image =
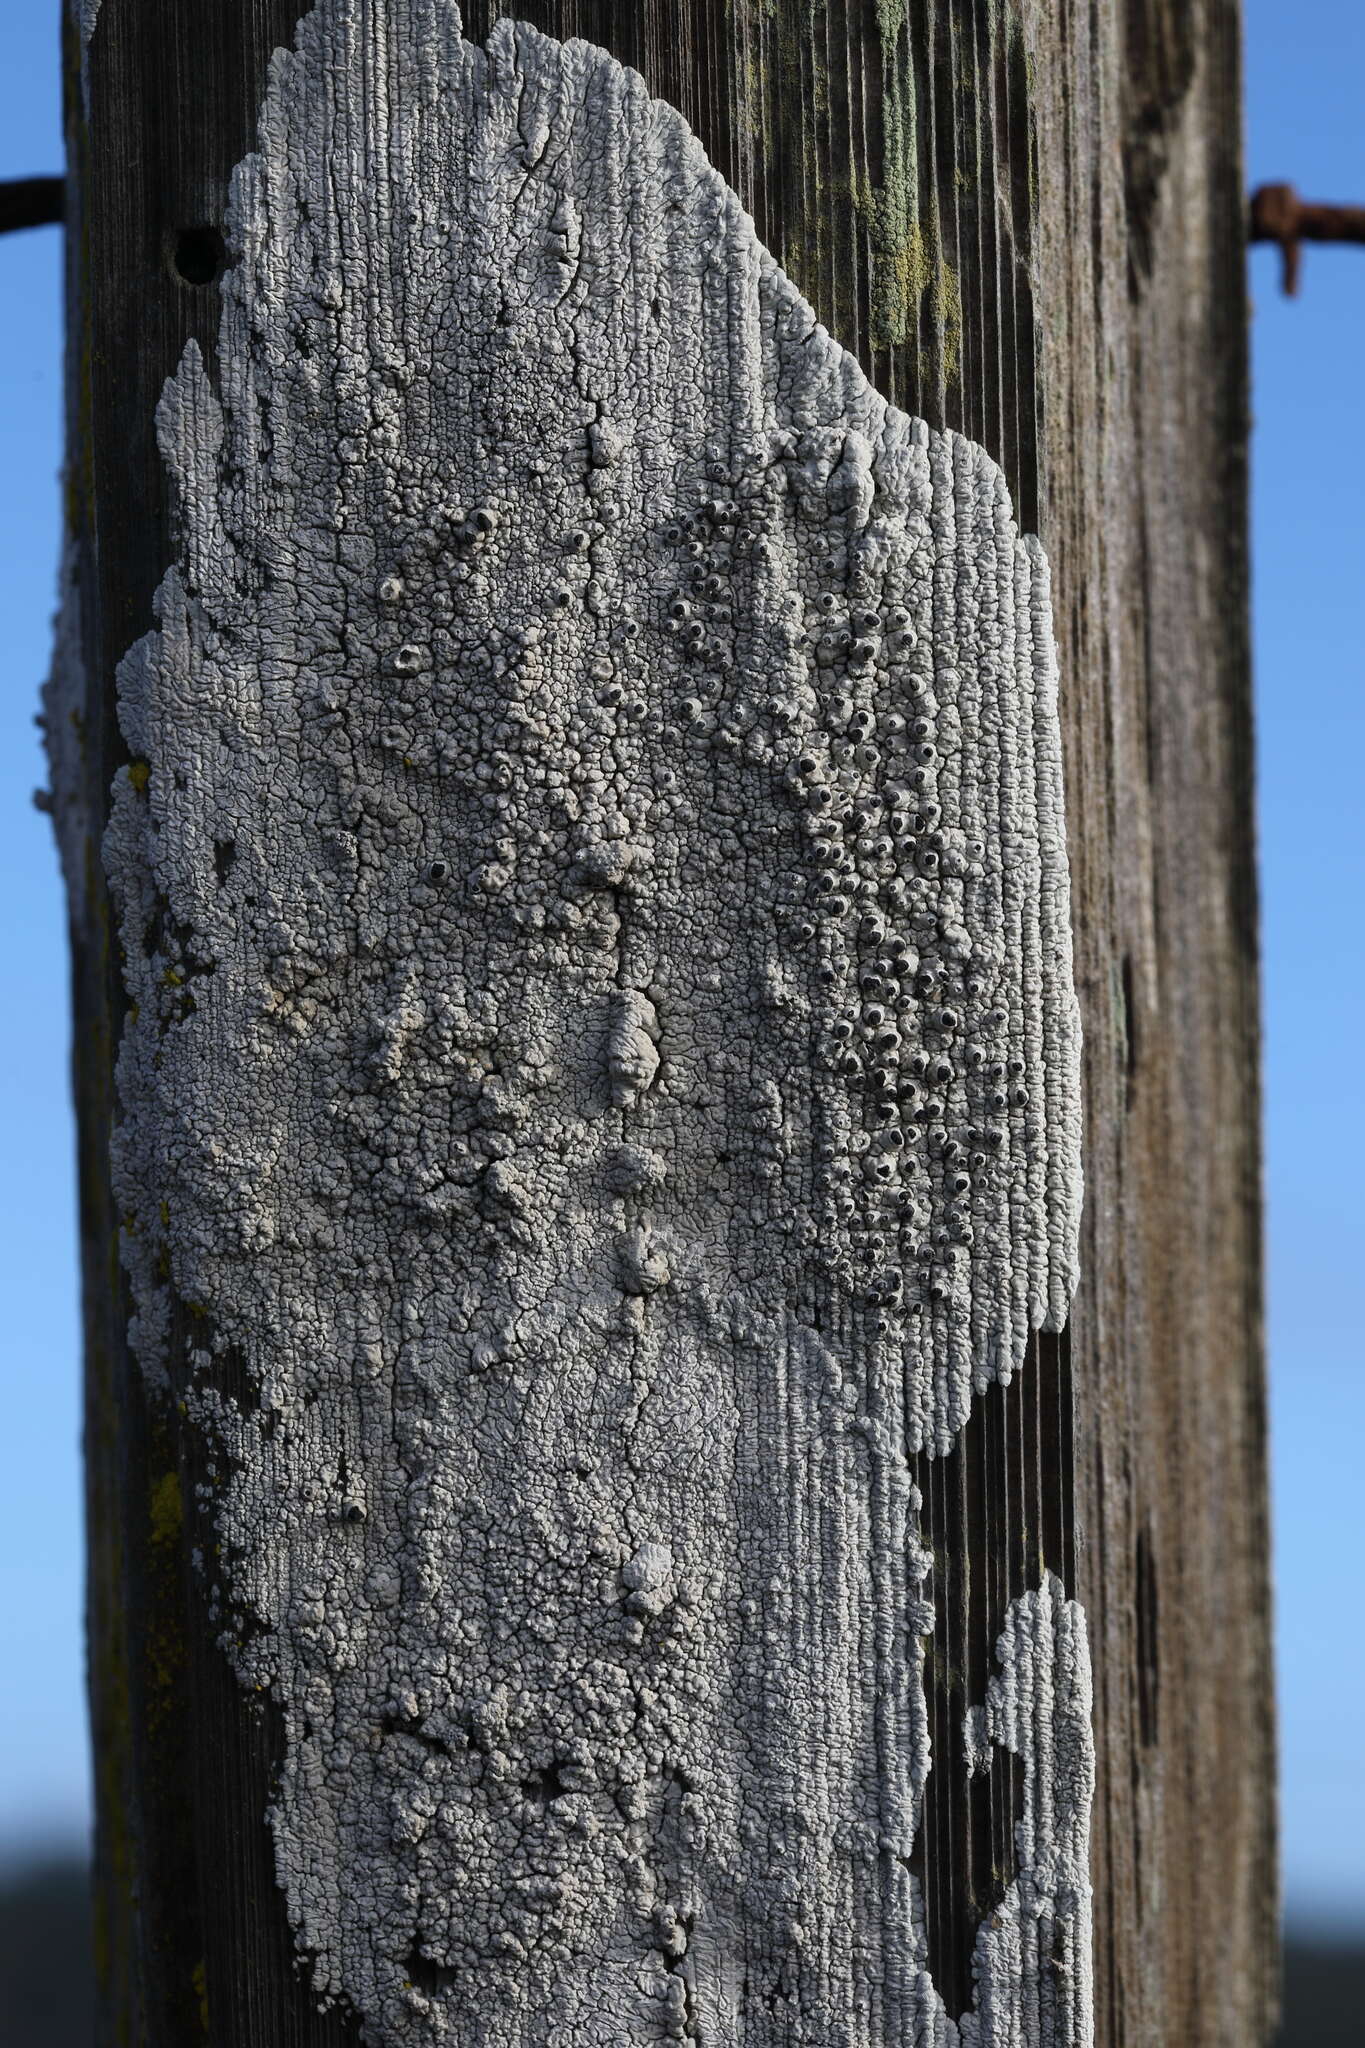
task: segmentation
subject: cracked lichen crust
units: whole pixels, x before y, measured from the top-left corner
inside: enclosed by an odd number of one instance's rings
[[[1048,1571],[1040,1588],[1012,1602],[996,1647],[997,1673],[988,1681],[986,1701],[968,1712],[967,1749],[975,1770],[988,1770],[997,1747],[1012,1752],[1023,1764],[1023,1803],[1015,1834],[1017,1874],[979,1928],[973,1961],[975,2009],[960,2022],[961,2048],[1016,2048],[1016,2044],[1080,2043],[1092,2041],[1092,1922],[1089,1868],[1089,1823],[1095,1776],[1089,1655],[1083,1610]]]
[[[150,633],[120,667],[120,715],[130,750],[106,840],[133,1002],[120,1053],[116,1168],[143,1369],[178,1399],[213,1463],[204,1569],[238,1675],[277,1703],[286,1750],[271,1815],[280,1883],[320,1998],[348,2002],[372,2043],[951,2043],[909,1863],[930,1762],[922,1664],[932,1580],[908,1458],[949,1454],[975,1397],[1019,1367],[1030,1330],[1062,1322],[1073,1286],[1080,1187],[1078,1053],[1047,566],[983,451],[888,408],[774,265],[681,119],[603,51],[505,24],[478,50],[445,0],[324,0],[273,62],[257,150],[234,173],[217,361],[188,349],[157,416],[183,536]],[[1017,1748],[1030,1786],[1011,1885],[978,1942],[977,2001],[960,2034],[981,2044],[1086,2040],[1088,1686],[1080,1617],[1052,1581],[1011,1609],[972,1752]]]

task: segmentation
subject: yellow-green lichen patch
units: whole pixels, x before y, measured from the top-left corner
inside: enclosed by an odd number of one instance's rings
[[[188,1657],[182,1631],[181,1546],[184,1521],[184,1503],[179,1471],[173,1466],[151,1484],[148,1501],[149,1620],[143,1635],[143,1668],[146,1687],[146,1713],[148,1729],[156,1730],[175,1712]]]
[[[150,1539],[154,1547],[162,1549],[177,1542],[183,1526],[184,1510],[182,1490],[178,1471],[170,1470],[154,1483],[151,1492],[149,1514]]]
[[[192,1972],[191,1981],[197,2005],[201,2029],[205,2039],[209,2034],[209,2008],[206,1965],[202,1957],[195,1965]]]

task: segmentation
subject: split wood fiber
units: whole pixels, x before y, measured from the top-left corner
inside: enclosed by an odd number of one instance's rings
[[[920,1641],[934,1627],[912,1458],[950,1454],[974,1397],[1021,1366],[1030,1329],[1061,1326],[1073,1288],[1080,1195],[1079,1070],[1048,577],[985,453],[888,408],[772,262],[681,119],[605,52],[503,25],[477,50],[447,0],[323,0],[274,64],[256,151],[233,176],[217,362],[190,346],[157,415],[182,535],[149,635],[121,665],[122,769],[106,844],[132,1006],[119,1057],[115,1167],[140,1362],[209,1446],[203,1586],[242,1684],[278,1705],[287,1737],[271,1813],[279,1880],[318,1995],[353,2008],[372,2042],[641,2038],[761,2041],[959,2039],[930,1977],[915,1842],[931,1757]],[[1089,1675],[1081,1613],[1051,1575],[1008,1610],[988,1699],[973,1710],[972,1769],[1006,1748],[1024,1767],[1014,1861],[977,1939],[967,2042],[1089,2042]]]
[[[1084,1599],[1096,1655],[1095,2020],[1098,2043],[1243,2046],[1267,2031],[1274,1927],[1256,1234],[1254,890],[1250,878],[1244,559],[1244,288],[1234,0],[1132,0],[1112,11],[942,0],[911,9],[832,0],[526,0],[518,10],[561,41],[578,32],[632,66],[689,121],[776,259],[883,394],[938,428],[959,427],[1002,465],[1020,521],[1044,536],[1056,586],[1078,983],[1086,1024],[1087,1179],[1079,1289],[1066,1331],[1033,1335],[1022,1370],[975,1395],[949,1454],[911,1457],[933,1620],[920,1667],[931,1761],[910,1862],[924,1899],[924,1958],[950,2018],[971,2013],[976,1933],[1017,1873],[1028,1775],[992,1689],[1042,1627],[1048,1569]],[[117,660],[150,624],[152,591],[182,550],[152,426],[158,392],[195,336],[214,385],[225,270],[214,261],[232,168],[254,144],[272,49],[294,39],[299,0],[103,0],[84,55],[77,0],[69,9],[71,420],[66,706],[50,733],[72,893],[82,1125],[103,2039],[334,2048],[360,2037],[343,2004],[319,2011],[308,1958],[299,1971],[265,1815],[285,1760],[285,1726],[271,1691],[243,1688],[216,1640],[241,1612],[203,1599],[228,1471],[210,1432],[178,1406],[204,1303],[174,1300],[160,1392],[127,1353],[108,1169],[113,1060],[125,998],[98,850],[112,772],[128,756],[112,708]],[[641,989],[606,1006],[602,1089],[618,1119],[654,1112],[669,1076],[669,1006]],[[664,1539],[644,1534],[620,1567],[619,1600],[668,1594]],[[256,1389],[244,1355],[225,1347],[210,1370],[219,1398],[249,1412]],[[661,1268],[630,1227],[617,1273],[649,1281]],[[465,33],[483,43],[502,5],[469,0]]]

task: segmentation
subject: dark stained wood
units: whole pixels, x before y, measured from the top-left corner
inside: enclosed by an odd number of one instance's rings
[[[1097,1674],[1097,2038],[1103,2048],[1247,2048],[1269,2036],[1276,1933],[1261,1331],[1256,958],[1246,597],[1246,345],[1237,0],[522,0],[517,15],[607,45],[685,113],[823,319],[896,403],[980,440],[1004,465],[1022,518],[1050,552],[1061,654],[1080,987],[1086,1032],[1087,1188],[1082,1287],[1065,1337],[1043,1341],[1016,1385],[985,1399],[952,1457],[921,1473],[936,1551],[935,1746],[951,1754],[1007,1602],[1050,1563],[1087,1606]],[[343,2015],[318,2016],[294,1965],[264,1822],[276,1733],[227,1672],[188,1570],[198,1469],[171,1402],[150,1407],[127,1354],[106,1158],[121,995],[91,833],[89,911],[74,937],[87,1324],[91,1662],[99,1809],[103,2040],[156,2048],[320,2048],[355,2038]],[[270,49],[291,37],[300,0],[102,0],[85,104],[68,22],[70,522],[89,692],[84,724],[87,803],[98,820],[121,749],[111,707],[115,661],[151,623],[151,596],[172,550],[152,410],[189,336],[214,345],[217,289],[176,271],[183,232],[219,228],[230,166],[250,147]],[[971,1929],[1009,1874],[1015,1787],[993,1770],[970,1814],[946,1811],[940,1772],[919,1849],[936,1975],[955,2010],[965,2003]],[[467,30],[482,36],[503,6],[469,0]]]

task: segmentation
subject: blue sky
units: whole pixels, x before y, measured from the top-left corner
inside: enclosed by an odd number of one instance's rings
[[[1365,1132],[1365,847],[1360,776],[1365,750],[1365,391],[1359,339],[1365,328],[1365,248],[1309,248],[1298,301],[1279,296],[1277,252],[1257,249],[1249,263],[1254,302],[1253,556],[1266,1039],[1269,1303],[1285,1887],[1290,1910],[1365,1928],[1365,1639],[1356,1619],[1357,1561],[1365,1547],[1365,1195],[1357,1169]],[[1251,182],[1288,177],[1305,196],[1365,203],[1365,13],[1347,0],[1303,0],[1293,9],[1253,0],[1247,8],[1248,139]]]
[[[1255,625],[1264,927],[1271,1362],[1285,1893],[1292,1917],[1365,1931],[1365,1639],[1354,1597],[1365,1543],[1365,1203],[1358,1166],[1365,1155],[1365,806],[1365,387],[1359,344],[1365,329],[1365,249],[1308,249],[1300,301],[1281,300],[1273,251],[1253,252]],[[0,1006],[0,1258],[7,1309],[0,1378],[7,1429],[0,1443],[0,1859],[84,1832],[88,1808],[82,1660],[77,1296],[64,915],[49,829],[29,800],[45,775],[32,722],[47,655],[58,540],[60,237],[53,230],[0,239],[0,620],[0,718],[0,878],[8,931]],[[1306,196],[1365,202],[1365,13],[1354,0],[1247,1],[1249,182],[1289,177]],[[55,170],[61,161],[54,0],[23,0],[0,14],[0,177]]]

